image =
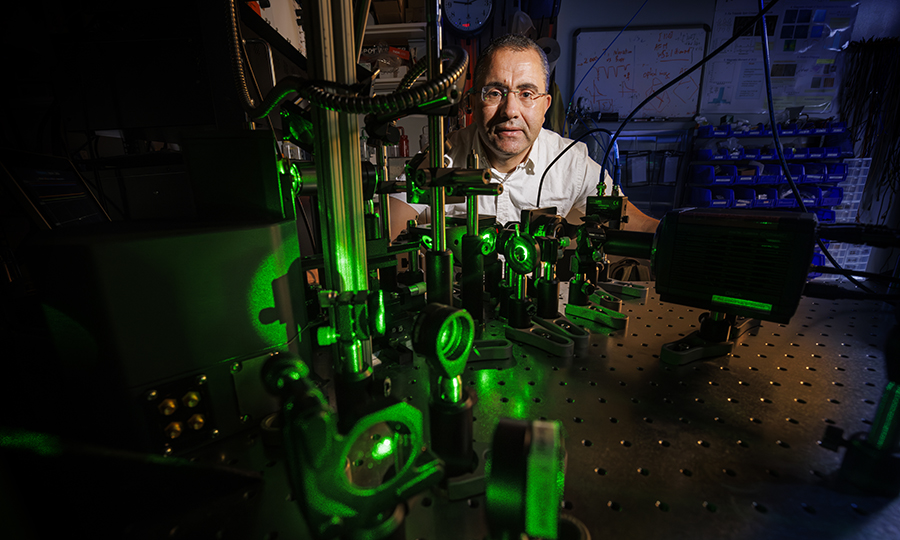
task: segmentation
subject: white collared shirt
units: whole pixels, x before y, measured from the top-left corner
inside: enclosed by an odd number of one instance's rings
[[[537,209],[537,195],[541,176],[546,168],[571,141],[550,130],[541,129],[526,159],[509,173],[502,173],[491,167],[491,183],[502,183],[505,190],[498,196],[479,196],[479,214],[496,216],[497,223],[502,224],[520,221],[521,209]],[[601,172],[600,166],[590,158],[586,144],[578,143],[550,168],[542,186],[540,208],[556,207],[558,215],[565,217],[573,208],[584,212],[587,197],[596,195]],[[448,142],[450,149],[445,156],[445,166],[450,167],[466,167],[467,156],[474,150],[479,157],[480,166],[484,168],[490,163],[483,148],[475,124],[471,125],[450,135]],[[446,215],[465,217],[466,203],[446,204]],[[421,213],[428,206],[413,204],[413,208]],[[609,175],[605,174],[607,186],[613,185]]]

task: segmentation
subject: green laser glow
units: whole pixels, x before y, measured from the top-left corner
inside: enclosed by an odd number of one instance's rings
[[[56,437],[47,434],[32,432],[21,430],[2,430],[0,433],[0,447],[5,448],[13,448],[30,451],[40,455],[47,456],[59,455],[62,450],[62,445]]]
[[[895,423],[895,419],[900,403],[900,386],[893,382],[889,382],[886,387],[879,407],[873,427],[873,432],[877,431],[877,435],[875,438],[875,444],[878,449],[882,450],[887,446],[891,446],[891,434],[896,432]]]
[[[770,313],[774,305],[765,303],[748,300],[717,295],[712,295],[712,302],[716,303],[748,308],[766,313]]]
[[[482,252],[485,256],[491,253],[496,249],[496,245],[497,235],[495,229],[489,228],[480,234],[482,245]]]
[[[530,255],[528,250],[525,246],[519,245],[515,247],[513,255],[516,260],[520,262],[528,262],[530,259]]]
[[[260,314],[275,308],[275,300],[272,283],[286,275],[290,266],[300,256],[298,245],[295,238],[287,238],[273,252],[262,260],[253,276],[247,296],[247,316],[258,336],[266,343],[272,346],[285,343],[288,339],[284,324],[279,321],[264,323],[260,320]],[[292,334],[295,329],[288,329]]]
[[[375,329],[375,333],[379,335],[384,335],[387,330],[387,317],[385,303],[384,290],[379,290],[375,293],[377,296],[375,318],[374,323]]]
[[[383,438],[380,442],[376,444],[372,451],[372,458],[376,460],[381,460],[389,456],[393,453],[394,447],[392,438]]]

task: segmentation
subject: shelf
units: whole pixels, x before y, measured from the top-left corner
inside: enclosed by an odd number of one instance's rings
[[[376,45],[382,41],[389,43],[406,42],[410,40],[424,40],[426,36],[426,23],[422,22],[420,23],[406,23],[375,25],[371,25],[367,26],[363,42],[364,46]]]

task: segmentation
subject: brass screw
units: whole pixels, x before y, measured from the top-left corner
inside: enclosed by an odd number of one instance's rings
[[[196,384],[200,385],[204,385],[207,381],[207,377],[204,375],[199,375],[196,380]]]
[[[175,439],[179,437],[182,433],[184,429],[181,422],[172,422],[165,428],[164,432],[167,437],[171,439]]]
[[[197,406],[201,400],[201,396],[199,392],[193,391],[189,391],[183,396],[182,401],[185,406],[189,408],[193,408]]]
[[[234,373],[240,372],[242,369],[242,365],[240,362],[236,362],[232,364],[231,368],[231,372]]]
[[[157,399],[158,395],[157,391],[155,390],[151,390],[147,392],[146,397],[147,400],[150,401]]]
[[[205,424],[205,419],[203,415],[199,414],[194,414],[188,419],[187,424],[194,430],[199,430],[203,428]]]
[[[161,414],[168,416],[173,414],[176,412],[178,405],[176,401],[172,398],[168,398],[158,405],[158,409]]]

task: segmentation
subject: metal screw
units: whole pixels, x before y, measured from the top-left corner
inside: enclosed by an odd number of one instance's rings
[[[207,377],[204,375],[199,375],[196,380],[196,384],[200,385],[204,385],[207,381]]]
[[[231,372],[234,373],[240,372],[242,369],[242,364],[239,362],[235,362],[231,367]]]
[[[158,395],[157,391],[155,390],[151,390],[147,392],[146,397],[147,401],[152,401],[156,399],[157,399]]]

